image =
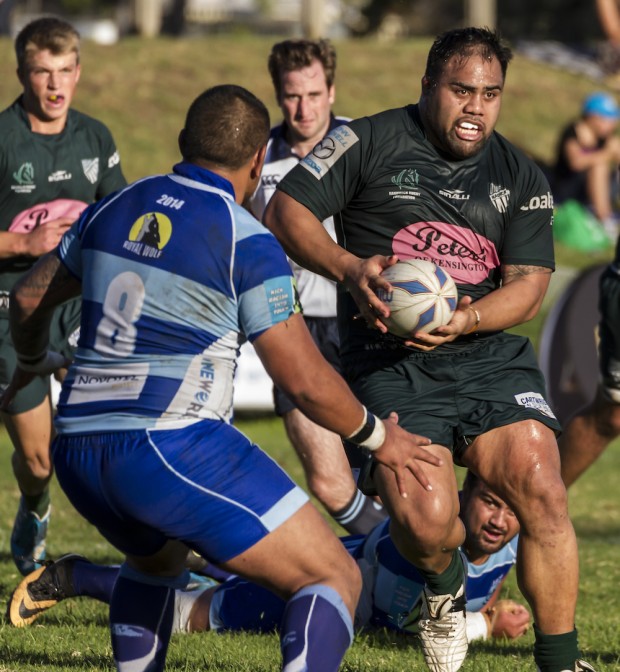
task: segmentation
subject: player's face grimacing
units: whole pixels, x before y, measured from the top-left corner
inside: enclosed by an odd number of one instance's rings
[[[483,560],[489,555],[498,551],[519,532],[519,523],[514,513],[506,503],[481,482],[478,482],[472,489],[463,503],[463,512],[462,516],[466,531],[466,540],[464,545],[470,561]]]
[[[423,80],[424,102],[422,106],[423,122],[433,144],[457,160],[467,158],[480,152],[486,142],[493,132],[500,112],[502,91],[504,83],[500,64],[496,58],[486,58],[476,53],[468,57],[453,56],[446,64],[442,72],[436,81]]]
[[[279,103],[286,123],[292,136],[293,143],[298,142],[311,141],[315,143],[322,139],[327,132],[329,126],[331,106],[334,101],[334,86],[328,88],[323,67],[319,61],[313,61],[310,66],[298,70],[283,72],[281,79],[281,91]]]

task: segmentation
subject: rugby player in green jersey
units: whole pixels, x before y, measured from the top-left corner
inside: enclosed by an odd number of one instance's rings
[[[494,130],[500,111],[507,67],[512,55],[494,32],[476,27],[449,31],[438,37],[429,53],[419,103],[356,120],[333,131],[280,182],[263,220],[282,242],[290,258],[340,283],[338,311],[343,368],[353,390],[378,417],[395,407],[401,423],[431,438],[435,454],[444,458],[444,466],[432,469],[434,490],[416,492],[405,501],[386,480],[384,468],[375,467],[370,478],[392,518],[391,535],[399,551],[422,572],[427,584],[419,633],[427,664],[433,672],[453,672],[461,667],[467,651],[462,563],[456,549],[464,540],[451,457],[483,479],[513,509],[521,525],[517,567],[520,588],[533,610],[535,639],[534,657],[541,672],[592,670],[579,656],[575,618],[579,574],[576,536],[568,515],[566,489],[562,481],[556,434],[561,428],[545,399],[545,384],[529,339],[504,331],[533,318],[541,306],[554,266],[552,226],[553,199],[545,177],[532,161]],[[427,335],[416,331],[406,340],[390,336],[380,317],[389,315],[389,308],[376,294],[391,287],[379,274],[399,259],[426,258],[448,270],[459,288],[460,304],[450,323]],[[321,220],[335,214],[338,245],[322,231]]]
[[[16,39],[17,75],[24,90],[16,101],[0,114],[0,387],[5,388],[11,379],[16,361],[8,325],[9,292],[16,281],[41,256],[56,247],[62,235],[87,205],[125,185],[118,152],[109,130],[100,122],[69,108],[82,71],[79,60],[79,33],[69,24],[52,16],[35,20],[22,29]],[[14,447],[12,462],[21,497],[11,540],[11,551],[20,573],[26,574],[40,566],[45,558],[45,542],[50,512],[49,481],[53,472],[48,451],[53,429],[49,379],[38,377],[17,395],[2,417]],[[72,347],[76,345],[80,303],[74,300],[62,306],[56,313],[51,333],[52,347],[70,357]]]

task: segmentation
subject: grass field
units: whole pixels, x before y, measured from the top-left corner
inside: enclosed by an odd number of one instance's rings
[[[104,120],[115,134],[128,179],[166,170],[178,159],[176,140],[187,105],[201,90],[216,83],[233,82],[247,86],[267,102],[275,120],[277,113],[265,65],[272,38],[218,35],[186,40],[127,40],[112,48],[85,43],[83,51],[83,72],[75,107]],[[571,511],[579,539],[582,572],[577,623],[585,655],[600,672],[620,671],[620,600],[618,591],[620,548],[620,500],[616,478],[620,471],[620,443],[615,443],[571,492]],[[0,619],[0,672],[90,672],[112,670],[105,606],[86,600],[77,600],[61,604],[28,629],[16,630]],[[362,41],[337,43],[340,60],[336,112],[354,117],[416,100],[429,39],[390,44]],[[500,131],[543,161],[551,161],[555,139],[560,126],[578,111],[581,97],[593,88],[592,82],[517,57],[510,70]],[[277,638],[251,635],[218,636],[208,633],[173,638],[167,669],[187,672],[200,670],[242,672],[277,671],[279,655]],[[346,658],[343,670],[350,672],[412,672],[426,668],[413,640],[381,632],[359,636]],[[119,555],[73,512],[54,482],[53,491],[54,511],[48,550],[53,558],[70,551],[83,553],[97,562],[119,562]],[[9,555],[9,537],[18,496],[10,467],[10,447],[5,435],[0,432],[0,601],[7,599],[19,578]],[[487,642],[473,645],[462,669],[466,672],[493,672],[534,670],[531,654],[533,639],[531,634],[516,642]],[[239,418],[241,428],[262,445],[302,483],[302,475],[277,418],[268,418]],[[0,108],[8,104],[19,94],[11,42],[0,39]],[[606,258],[558,248],[558,260],[564,267],[584,267]],[[536,341],[541,325],[540,319],[519,329]],[[512,574],[506,588],[507,595],[521,600]]]

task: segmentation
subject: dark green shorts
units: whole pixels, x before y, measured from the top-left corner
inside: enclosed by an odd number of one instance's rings
[[[72,357],[77,341],[80,318],[81,299],[75,299],[64,304],[55,311],[50,330],[50,349],[61,353],[68,357]],[[35,377],[33,381],[26,387],[18,392],[8,410],[9,414],[13,415],[25,412],[40,405],[49,393],[50,385],[49,378]],[[9,329],[9,323],[6,313],[0,317],[0,386],[3,391],[11,380],[16,364],[16,356]]]
[[[351,385],[355,394],[376,415],[385,419],[392,410],[399,414],[399,423],[411,432],[429,437],[433,442],[443,445],[452,450],[457,461],[461,452],[470,440],[495,428],[526,419],[536,419],[557,432],[561,429],[545,398],[545,383],[531,344],[525,337],[504,333],[498,333],[478,340],[468,351],[444,353],[412,353],[394,365],[375,371],[355,381]]]

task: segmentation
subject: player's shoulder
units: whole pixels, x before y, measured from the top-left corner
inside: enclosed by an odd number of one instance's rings
[[[548,189],[548,180],[545,172],[533,156],[525,150],[517,146],[499,133],[494,132],[489,143],[489,151],[493,159],[491,163],[505,173],[505,178],[511,180],[517,190],[520,186],[527,191],[532,188],[541,189]]]
[[[492,152],[501,153],[507,161],[513,162],[523,169],[533,170],[535,171],[539,169],[534,158],[522,148],[519,147],[495,130],[491,137],[490,148]]]
[[[11,136],[7,133],[18,131],[22,128],[24,132],[29,131],[25,118],[25,115],[20,113],[20,107],[18,101],[16,101],[0,112],[0,139],[7,140],[11,140]]]
[[[415,127],[415,118],[412,111],[414,106],[409,105],[404,107],[387,109],[368,116],[358,118],[345,123],[358,138],[371,137],[380,143],[384,142],[388,142],[390,138],[401,134],[405,131],[413,131]]]
[[[85,130],[89,133],[101,138],[111,138],[112,134],[106,124],[98,119],[75,109],[71,108],[69,111],[68,115],[70,126],[75,130]]]
[[[275,239],[271,233],[262,223],[258,221],[254,215],[245,208],[237,203],[232,202],[230,206],[232,216],[234,221],[235,235],[237,242],[256,236],[262,236],[270,237]]]

